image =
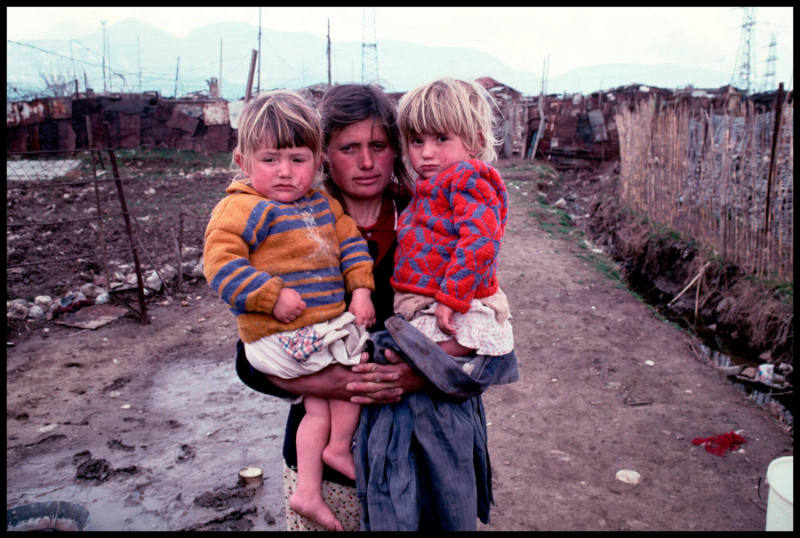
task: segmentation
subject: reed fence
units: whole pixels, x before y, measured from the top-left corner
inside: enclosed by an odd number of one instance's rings
[[[789,281],[793,279],[793,108],[791,100],[785,101],[781,90],[776,108],[768,112],[757,110],[752,102],[743,102],[736,108],[722,111],[698,109],[686,103],[657,110],[655,100],[641,102],[633,109],[622,107],[616,117],[620,141],[620,197],[623,204],[657,222],[692,238],[723,259],[734,263],[747,272],[761,278]]]

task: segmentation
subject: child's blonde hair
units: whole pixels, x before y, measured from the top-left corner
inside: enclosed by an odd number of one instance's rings
[[[234,156],[238,153],[242,158],[244,163],[249,163],[253,155],[262,147],[272,147],[278,149],[297,147],[307,147],[311,149],[315,162],[319,160],[322,149],[322,133],[319,114],[299,93],[288,90],[275,90],[260,94],[247,103],[240,114],[238,124],[237,146],[234,150]]]
[[[481,160],[492,161],[497,157],[495,147],[499,142],[495,133],[501,119],[497,105],[493,98],[484,87],[474,81],[470,82],[447,77],[431,82],[406,93],[399,102],[398,123],[406,144],[409,137],[415,134],[430,133],[455,133],[461,138],[467,150]]]

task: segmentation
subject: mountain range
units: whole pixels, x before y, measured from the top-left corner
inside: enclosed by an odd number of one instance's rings
[[[70,92],[74,91],[74,78],[83,92],[86,82],[94,91],[125,92],[156,91],[167,97],[208,90],[211,77],[219,79],[223,97],[229,100],[241,99],[244,95],[253,51],[259,49],[258,26],[228,21],[205,26],[183,37],[178,37],[136,19],[127,19],[106,28],[91,34],[65,40],[7,41],[7,99],[16,100],[40,96],[47,85],[65,81]],[[489,76],[527,95],[537,95],[542,87],[538,64],[529,71],[512,69],[494,56],[472,48],[437,47],[390,40],[380,40],[373,51],[377,57],[377,81],[389,92],[403,92],[438,77],[474,78]],[[328,82],[327,39],[310,33],[284,32],[261,27],[261,59],[254,76],[253,89],[298,88]],[[546,80],[547,93],[586,93],[631,84],[641,84],[670,88],[692,86],[698,88],[717,88],[727,83],[718,72],[685,65],[612,64],[582,67]],[[334,83],[361,81],[362,42],[355,40],[331,43],[331,78]]]

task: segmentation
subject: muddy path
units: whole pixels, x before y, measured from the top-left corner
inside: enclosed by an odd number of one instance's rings
[[[772,458],[792,454],[792,439],[768,413],[741,394],[697,354],[695,338],[656,318],[652,310],[582,257],[576,242],[546,232],[531,215],[537,197],[534,183],[509,180],[512,212],[500,265],[501,282],[510,297],[522,379],[516,384],[491,389],[485,394],[495,497],[491,524],[481,530],[764,530],[767,488],[757,486]],[[66,500],[84,505],[90,512],[89,530],[284,530],[280,451],[287,405],[249,390],[235,376],[232,359],[236,331],[231,314],[202,283],[174,300],[157,301],[150,306],[151,323],[145,327],[127,316],[93,331],[50,325],[7,348],[7,507],[42,501]],[[747,440],[739,450],[716,457],[690,441],[736,430]],[[248,464],[264,468],[264,484],[255,490],[237,487],[237,471]],[[635,486],[614,478],[620,469],[637,470],[642,480]]]

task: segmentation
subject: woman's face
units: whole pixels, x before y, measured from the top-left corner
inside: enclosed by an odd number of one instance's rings
[[[326,155],[329,165],[330,177],[346,196],[356,199],[367,199],[381,195],[391,180],[395,155],[384,127],[373,118],[368,118],[333,133],[329,142]]]

